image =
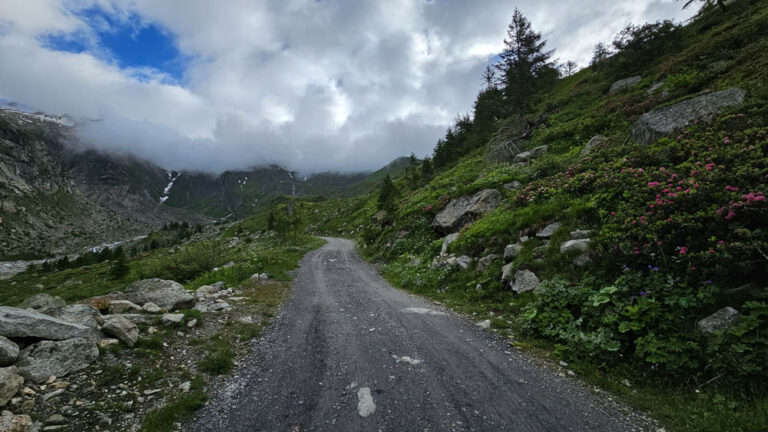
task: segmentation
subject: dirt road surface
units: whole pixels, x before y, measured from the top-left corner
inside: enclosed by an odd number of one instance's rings
[[[329,238],[327,245],[305,256],[293,284],[292,296],[272,326],[254,344],[254,351],[233,375],[220,382],[211,401],[184,430],[201,431],[621,431],[656,430],[649,418],[609,399],[605,394],[595,394],[576,378],[565,375],[555,367],[541,367],[541,361],[511,348],[504,340],[433,303],[392,287],[368,264],[361,260],[350,240]]]

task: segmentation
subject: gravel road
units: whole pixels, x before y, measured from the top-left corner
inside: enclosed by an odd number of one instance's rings
[[[254,345],[254,351],[232,375],[218,382],[212,399],[183,430],[202,431],[600,431],[656,430],[652,420],[611,400],[604,394],[595,394],[575,378],[564,375],[556,366],[546,367],[529,355],[510,349],[504,340],[431,302],[391,287],[371,266],[360,259],[350,240],[328,238],[325,246],[306,255],[294,281],[292,296],[274,323]]]

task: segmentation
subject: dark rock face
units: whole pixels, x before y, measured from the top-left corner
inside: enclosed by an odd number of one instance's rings
[[[744,100],[746,92],[738,88],[729,88],[729,89],[717,92],[709,93],[657,110],[642,115],[633,128],[633,137],[636,142],[647,144],[663,136],[671,133],[697,120],[709,120],[726,107],[740,105]]]

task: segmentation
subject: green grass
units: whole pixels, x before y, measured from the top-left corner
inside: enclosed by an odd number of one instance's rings
[[[192,382],[191,390],[187,393],[181,394],[163,407],[151,412],[145,417],[141,431],[144,432],[166,432],[174,429],[174,425],[193,415],[193,413],[204,405],[207,399],[207,395],[204,391],[204,380],[200,377],[196,377]]]

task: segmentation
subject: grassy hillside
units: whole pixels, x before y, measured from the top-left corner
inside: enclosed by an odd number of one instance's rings
[[[514,339],[515,343],[570,362],[580,373],[652,411],[674,430],[765,430],[768,426],[768,368],[768,286],[768,208],[765,197],[768,181],[768,90],[765,70],[768,59],[768,1],[736,1],[726,11],[709,10],[683,28],[655,28],[653,36],[639,44],[628,43],[620,52],[537,93],[526,116],[535,126],[527,137],[524,122],[513,116],[495,120],[491,138],[477,145],[467,138],[459,156],[434,175],[398,181],[398,205],[382,218],[375,193],[358,198],[306,204],[310,232],[357,237],[363,255],[381,264],[385,275],[399,286],[493,321],[491,326]],[[502,259],[482,269],[431,265],[441,249],[441,235],[431,227],[432,219],[452,200],[490,187],[503,193],[501,206],[461,229],[449,252],[479,258],[503,253],[506,245],[519,243],[522,249],[512,261],[512,272],[529,269],[542,281],[536,290],[517,294],[501,281]],[[735,87],[746,90],[746,101],[645,145],[634,138],[631,130],[641,115],[700,95]],[[697,321],[726,306],[739,310],[739,318],[726,329],[708,335],[697,328]],[[575,252],[560,252],[574,230],[589,230],[588,264],[581,266],[574,264]],[[516,153],[547,145],[547,151],[527,164],[514,163]],[[637,74],[641,78],[634,86],[611,93],[612,83]],[[540,229],[556,221],[561,225],[548,240],[535,237]],[[511,142],[518,146],[501,163],[497,156],[500,143]],[[446,142],[478,125],[467,119]],[[598,135],[593,148],[582,153],[589,140]]]

